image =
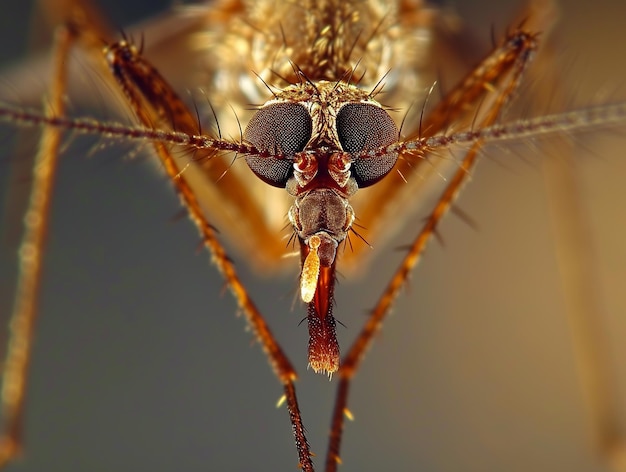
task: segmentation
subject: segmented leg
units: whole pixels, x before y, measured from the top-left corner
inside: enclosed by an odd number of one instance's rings
[[[33,199],[27,215],[27,230],[21,250],[21,269],[14,320],[11,324],[13,332],[5,372],[3,397],[8,434],[2,444],[0,466],[13,457],[19,449],[26,372],[35,311],[33,302],[37,297],[42,248],[47,219],[52,172],[63,127],[50,127],[42,139],[41,154],[44,164],[35,164],[37,182],[33,186]],[[164,169],[212,257],[212,261],[217,267],[264,350],[283,388],[299,457],[299,467],[306,471],[314,470],[296,396],[294,382],[298,378],[295,370],[277,342],[236,273],[234,265],[216,236],[216,232],[206,218],[194,194],[172,154],[172,149],[158,142],[153,145]],[[108,63],[130,106],[144,125],[196,134],[200,132],[196,120],[172,89],[148,63],[143,60],[132,46],[125,41],[110,47],[107,54]],[[76,27],[77,42],[95,58],[100,54],[99,29],[91,26],[89,13],[81,2],[71,1],[67,8],[69,20]],[[60,70],[53,88],[53,98],[49,112],[51,116],[61,117],[63,113],[62,99],[66,77]],[[66,40],[59,42],[55,63],[63,66],[71,41]],[[195,152],[195,158],[208,158],[216,152],[210,150],[202,156]],[[215,179],[227,170],[216,165]]]
[[[575,142],[562,137],[556,137],[542,148],[548,158],[541,160],[553,225],[554,245],[566,306],[566,313],[579,380],[586,408],[592,444],[599,458],[614,472],[626,471],[626,438],[620,424],[620,393],[614,360],[611,355],[606,323],[607,309],[600,294],[601,288],[598,282],[598,269],[595,256],[597,251],[588,223],[589,219],[581,194],[581,176],[579,163],[573,158],[575,154]],[[560,89],[536,98],[557,107],[568,101]],[[547,56],[556,62],[555,53]]]
[[[396,298],[412,270],[419,261],[422,253],[441,220],[447,213],[462,187],[470,177],[479,156],[481,142],[471,146],[435,207],[427,218],[426,222],[372,311],[364,327],[343,359],[339,372],[339,382],[332,419],[328,450],[326,460],[326,471],[335,472],[340,461],[340,447],[344,421],[344,417],[348,412],[347,405],[350,383],[375,335],[380,329]],[[481,112],[482,116],[476,121],[476,126],[480,128],[493,124],[518,87],[523,73],[536,46],[534,36],[518,30],[508,37],[504,44],[488,56],[434,111],[432,121],[438,124],[465,111],[470,104],[483,103],[487,102],[491,104]],[[464,97],[472,97],[472,102],[465,101]]]
[[[24,220],[24,231],[19,251],[19,270],[13,310],[10,321],[10,336],[3,368],[2,397],[2,415],[4,422],[3,436],[0,440],[0,468],[20,453],[22,446],[22,431],[28,368],[30,360],[32,339],[37,310],[37,302],[41,278],[42,265],[49,217],[49,211],[60,144],[64,130],[57,127],[44,127],[33,169],[33,178],[30,197]],[[51,85],[45,107],[47,116],[62,116],[65,111],[64,94],[67,78],[65,65],[69,51],[76,38],[71,27],[60,26],[55,34],[54,57],[54,78]]]
[[[199,231],[204,244],[211,254],[213,263],[224,277],[226,283],[267,355],[276,375],[283,386],[299,458],[299,467],[306,471],[313,471],[313,465],[295,392],[294,381],[298,378],[295,370],[280,346],[237,275],[234,265],[216,236],[215,231],[207,220],[193,191],[187,182],[184,172],[177,164],[172,154],[172,150],[162,143],[155,143],[154,147],[164,169],[174,186],[190,218]],[[175,93],[163,79],[156,70],[140,57],[135,49],[125,41],[108,47],[106,55],[108,62],[119,85],[139,119],[148,127],[158,126],[181,130],[198,135],[199,130],[193,117]],[[206,158],[210,159],[216,153],[210,149]],[[206,157],[196,154],[197,159]]]

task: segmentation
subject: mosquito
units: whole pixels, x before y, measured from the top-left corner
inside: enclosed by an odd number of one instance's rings
[[[269,377],[266,364],[256,349],[246,349],[242,346],[240,325],[228,327],[228,316],[236,309],[232,303],[223,308],[218,308],[214,299],[215,294],[224,288],[218,278],[210,279],[204,258],[197,257],[191,262],[173,247],[184,245],[187,249],[197,243],[197,237],[193,231],[186,231],[183,224],[172,225],[172,241],[151,248],[149,239],[156,233],[163,233],[163,213],[175,214],[177,210],[176,202],[170,192],[163,190],[166,203],[155,204],[155,200],[142,195],[141,200],[129,200],[129,194],[136,193],[139,181],[154,181],[154,176],[143,177],[144,169],[133,163],[126,163],[118,169],[111,169],[115,165],[93,163],[103,161],[101,153],[96,152],[90,163],[96,167],[87,178],[82,176],[58,184],[60,189],[69,188],[69,199],[85,201],[84,214],[77,214],[78,210],[71,212],[69,220],[53,220],[53,225],[57,224],[81,242],[92,230],[99,239],[85,255],[73,254],[77,244],[62,243],[69,251],[60,256],[55,276],[64,286],[50,290],[71,301],[71,307],[63,310],[68,316],[75,315],[76,319],[62,323],[57,319],[51,320],[52,315],[42,316],[39,331],[43,333],[58,331],[72,337],[73,341],[64,340],[52,346],[45,346],[45,335],[38,336],[37,347],[43,357],[53,356],[60,348],[67,348],[73,359],[46,369],[47,373],[39,378],[40,385],[30,385],[35,395],[39,390],[48,397],[54,398],[54,390],[58,384],[60,394],[70,401],[52,408],[64,413],[59,421],[46,421],[44,427],[51,428],[42,434],[42,442],[49,445],[59,459],[42,459],[41,467],[56,463],[72,468],[85,467],[80,455],[75,453],[75,449],[92,450],[98,462],[110,468],[122,463],[112,462],[121,458],[125,467],[135,461],[137,466],[145,467],[152,458],[153,452],[138,453],[136,447],[146,444],[151,451],[158,437],[164,439],[168,445],[158,448],[171,458],[170,466],[165,466],[162,457],[156,459],[155,466],[166,469],[195,467],[195,450],[208,450],[208,458],[201,463],[228,469],[267,468],[273,470],[294,469],[294,461],[272,464],[273,459],[283,457],[291,439],[285,418],[267,408],[277,397],[275,380],[263,386],[261,376]],[[397,328],[395,332],[384,330],[382,338],[376,344],[376,351],[387,348],[387,355],[377,353],[369,356],[351,394],[354,398],[361,389],[376,396],[366,403],[360,403],[358,399],[350,399],[350,410],[357,414],[357,422],[346,426],[346,443],[340,455],[346,467],[367,470],[402,466],[393,448],[404,448],[411,467],[415,467],[415,448],[438,449],[440,454],[424,452],[424,465],[437,456],[441,468],[459,468],[448,458],[453,455],[460,463],[467,464],[466,458],[477,454],[482,456],[518,441],[514,436],[525,437],[516,428],[525,425],[531,432],[529,436],[540,437],[544,429],[530,421],[523,423],[528,417],[537,418],[532,413],[522,418],[514,414],[506,420],[496,414],[494,421],[512,427],[509,435],[494,426],[496,434],[491,430],[487,445],[481,445],[481,438],[466,431],[483,431],[480,404],[493,403],[504,395],[482,390],[463,374],[469,369],[482,371],[475,375],[487,381],[490,377],[483,372],[488,372],[505,380],[504,391],[512,387],[507,383],[512,366],[518,365],[520,371],[529,366],[515,364],[521,350],[507,362],[497,363],[491,367],[485,367],[485,358],[494,358],[493,353],[483,352],[481,341],[471,345],[464,344],[463,337],[471,327],[480,326],[481,331],[487,329],[471,317],[475,316],[465,307],[449,310],[463,316],[454,319],[462,328],[455,325],[445,326],[451,321],[439,320],[437,325],[431,325],[436,317],[430,313],[443,311],[441,304],[450,301],[450,276],[460,276],[463,285],[476,276],[476,266],[482,279],[489,270],[483,264],[493,264],[497,257],[476,256],[472,265],[472,275],[461,276],[457,253],[465,257],[475,250],[468,244],[452,252],[451,245],[461,243],[448,237],[448,233],[458,230],[464,231],[465,239],[482,240],[487,232],[482,217],[479,221],[480,229],[474,233],[464,223],[450,223],[440,229],[445,241],[445,251],[431,249],[437,257],[448,257],[454,260],[454,269],[443,275],[446,295],[440,295],[432,308],[421,299],[427,295],[419,287],[428,283],[427,279],[420,280],[417,275],[411,282],[411,290],[418,299],[400,297],[395,320],[405,313],[411,318],[409,331],[406,324]],[[132,307],[137,301],[136,296],[128,302],[117,301],[117,291],[123,286],[137,283],[128,280],[129,267],[150,267],[149,276],[139,277],[145,280],[163,279],[165,289],[147,290],[150,294],[148,298],[156,298],[158,290],[170,294],[168,305],[163,301],[155,301],[154,307],[131,310],[124,308],[121,317],[119,304]],[[299,368],[302,380],[298,384],[299,398],[310,438],[324,437],[329,424],[316,418],[308,421],[307,407],[312,406],[330,409],[332,404],[332,390],[316,376],[303,374]],[[296,288],[292,277],[285,278],[287,287],[266,285],[252,291],[252,296],[262,294],[267,297],[267,311],[275,313],[290,313],[291,294]],[[462,381],[457,387],[446,388],[447,377],[433,365],[433,354],[410,354],[407,347],[432,343],[435,338],[431,334],[440,328],[445,339],[444,348],[436,357],[444,370],[457,369]],[[369,289],[348,287],[343,282],[337,290],[336,314],[358,303],[364,310],[374,304],[379,289]],[[305,358],[306,332],[303,328],[296,338],[293,333],[293,325],[282,328],[272,321],[272,328],[291,359]],[[80,426],[74,426],[81,436],[86,442],[84,449],[73,443],[72,452],[60,453],[64,450],[53,444],[63,433],[61,429],[70,428],[69,423],[82,420],[99,430],[87,435]],[[135,212],[131,212],[131,218],[152,216],[152,231],[142,223],[142,232],[133,237],[128,233],[126,224],[120,222],[120,208],[137,205]],[[187,403],[186,398],[190,391],[200,396],[193,403],[193,411],[177,426],[167,426],[162,423],[168,415],[179,417],[181,403]],[[82,308],[77,294],[84,294],[87,289],[77,284],[97,275],[98,279],[87,280],[91,285],[106,286],[103,300],[95,301],[87,291],[88,305]],[[402,253],[392,251],[374,263],[381,279],[385,269],[390,275]],[[108,186],[90,201],[86,201],[85,193],[96,181],[117,170],[117,179],[106,180]],[[461,390],[470,390],[462,402],[473,403],[460,421],[443,415],[444,410],[457,411]],[[140,263],[129,262],[141,249],[151,257],[156,253],[169,255],[169,261],[160,267],[153,259]],[[120,198],[119,207],[114,210],[115,218],[107,218],[96,205],[104,199]],[[126,433],[113,425],[113,433],[102,432],[102,428],[121,417],[126,418],[134,425],[124,425],[124,430],[129,429],[129,439],[124,439],[119,435]],[[509,304],[491,322],[518,315],[523,319],[534,309],[524,305],[520,313],[512,313],[513,309]],[[61,380],[61,376],[72,362],[77,362],[86,356],[92,360],[84,367],[77,367],[70,380]],[[128,369],[122,378],[107,378],[110,363],[126,365]],[[451,405],[439,404],[437,399],[442,395],[434,386],[458,393]],[[202,333],[201,352],[196,352],[189,340],[189,331]],[[104,354],[89,356],[89,352],[97,340],[103,340],[108,348]],[[95,258],[98,269],[87,270],[76,265],[76,260]],[[85,160],[64,158],[70,172],[78,172]],[[430,428],[416,429],[433,411],[441,413]],[[421,271],[428,277],[443,273],[428,260]],[[118,269],[106,269],[103,263],[112,259],[124,260],[124,266]],[[360,425],[363,417],[371,414],[382,422],[376,426]],[[129,242],[128,253],[111,246],[117,237]],[[67,392],[77,383],[85,383],[83,393],[73,397]],[[153,387],[149,394],[136,390],[138,383],[144,379]],[[205,400],[221,388],[229,401]],[[562,464],[581,463],[581,459],[572,459],[571,448],[567,448]],[[188,292],[196,289],[205,296],[202,302],[192,302]],[[198,264],[202,275],[193,275],[188,267],[174,268],[183,261],[185,266]],[[531,324],[530,342],[537,343],[541,330]],[[407,406],[393,410],[396,399],[409,396]],[[528,354],[535,371],[537,363],[543,363],[546,357]],[[432,390],[430,406],[421,405],[423,392]],[[165,328],[159,328],[155,319],[163,317],[174,323]],[[347,325],[347,331],[359,331],[351,326],[355,323],[343,315],[339,319]],[[367,368],[367,363],[380,364],[381,371],[378,376]],[[180,439],[183,449],[170,452],[169,444]],[[119,182],[119,178],[127,182],[128,188],[111,188],[111,182]],[[222,451],[216,445],[225,439],[227,444],[240,446]],[[312,447],[317,454],[316,463],[322,464],[322,445]],[[149,419],[132,421],[133,417],[144,410],[148,413]],[[215,327],[209,327],[206,312],[209,308],[216,323]],[[41,416],[29,409],[34,427],[41,420]],[[453,432],[464,440],[449,445],[448,440]],[[200,402],[211,403],[212,408],[199,412],[197,408]],[[394,425],[402,424],[413,432],[403,435]],[[413,379],[417,382],[419,377],[430,379],[435,385],[429,385],[429,380],[411,387]],[[484,282],[486,291],[492,299],[499,290],[491,288]],[[550,447],[550,453],[543,457],[546,465],[553,459],[554,449]],[[573,373],[567,390],[577,391]],[[518,400],[509,395],[503,402],[518,405]],[[77,335],[81,325],[87,323],[89,332]],[[532,377],[533,389],[547,379],[542,376],[540,381]],[[477,448],[463,445],[470,435]],[[115,413],[102,410],[94,414],[93,408],[101,409],[105,406],[111,407]],[[495,232],[497,237],[506,225],[500,221]],[[367,449],[376,449],[383,445],[388,454],[377,450],[371,455]],[[107,396],[105,400],[96,400],[94,390]],[[526,259],[535,251],[516,251]],[[513,213],[512,202],[506,201],[506,213]],[[467,303],[468,294],[458,296],[463,306]],[[526,228],[535,224],[527,221],[515,227]],[[174,341],[183,341],[175,348],[165,348]],[[240,461],[249,456],[252,465],[246,466]],[[497,178],[499,182],[511,176],[505,172]],[[456,363],[464,361],[474,367],[459,367]],[[88,215],[96,216],[96,222],[85,222]],[[489,468],[496,468],[501,457],[497,457]],[[115,316],[120,316],[120,325],[113,325]],[[218,332],[217,339],[209,341],[207,337]],[[99,276],[106,276],[106,271],[111,277],[99,282]],[[476,459],[473,463],[480,469],[481,459]],[[144,351],[143,344],[147,338],[150,345]],[[510,458],[521,450],[512,448]],[[206,285],[212,286],[212,294],[207,294]],[[434,439],[441,440],[440,446],[434,447]],[[552,349],[554,344],[549,340],[546,350]],[[363,436],[357,438],[357,429],[362,429]],[[341,339],[342,333],[340,328],[341,346],[350,345]],[[510,257],[512,247],[508,245],[506,254]],[[102,306],[104,314],[93,313]],[[533,411],[542,412],[540,395],[538,409]],[[539,439],[538,450],[546,446]],[[92,406],[83,406],[77,397]],[[111,230],[110,236],[103,238],[106,230]],[[244,273],[244,280],[250,279],[252,275]],[[165,398],[155,394],[167,391]],[[215,416],[217,410],[224,413],[222,417]],[[130,344],[126,349],[122,344],[125,340]],[[206,364],[196,365],[200,360],[206,360]],[[277,445],[270,445],[275,435]],[[412,230],[418,231],[419,220]],[[377,278],[378,288],[384,281]],[[174,400],[175,392],[183,395]],[[31,440],[26,453],[30,456]],[[518,261],[515,268],[515,273],[520,270]],[[141,431],[132,429],[136,427],[146,427]],[[403,234],[405,244],[410,237]],[[242,370],[251,365],[251,372]],[[51,249],[54,255],[54,235]],[[137,329],[139,334],[131,334],[133,329]],[[45,307],[46,292],[42,296]],[[424,333],[424,325],[431,329]],[[512,159],[507,155],[507,166]],[[536,274],[536,268],[531,268],[531,273]],[[225,452],[224,457],[219,457],[219,452]],[[274,426],[275,419],[282,424]],[[199,324],[189,327],[188,322]],[[516,216],[513,221],[519,222],[520,218]],[[74,270],[77,276],[70,279]],[[226,333],[232,329],[232,337]],[[544,249],[548,255],[553,251]],[[527,243],[528,236],[521,240]],[[395,430],[395,435],[386,433]],[[219,342],[225,341],[227,348]],[[538,299],[537,293],[530,291]],[[87,145],[85,154],[90,150]],[[546,402],[550,406],[556,403]],[[245,435],[250,435],[248,442]],[[343,334],[349,336],[357,333]]]

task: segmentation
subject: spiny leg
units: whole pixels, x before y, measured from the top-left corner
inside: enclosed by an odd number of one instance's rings
[[[250,298],[247,291],[240,281],[233,264],[218,240],[214,229],[207,220],[191,188],[172,154],[172,147],[161,143],[156,143],[154,147],[163,167],[174,186],[190,217],[200,232],[204,244],[211,253],[213,262],[218,268],[259,341],[284,389],[284,398],[288,409],[299,457],[299,467],[306,471],[313,471],[313,465],[296,396],[294,382],[298,378],[294,369],[267,326],[264,319]],[[114,75],[132,109],[144,124],[150,128],[162,127],[195,134],[200,133],[196,119],[154,68],[137,55],[134,70],[129,63],[120,64],[114,45],[109,50],[109,66],[114,67]],[[69,0],[65,11],[66,19],[74,25],[78,43],[91,59],[95,59],[94,65],[103,71],[107,68],[101,52],[102,38],[109,36],[96,25],[92,24],[91,10],[80,0]],[[60,125],[61,115],[55,108],[50,117],[58,125],[50,127],[60,133],[65,129],[74,127]],[[194,158],[207,158],[217,153],[214,149],[194,151]],[[226,169],[221,169],[217,163],[210,174],[220,176]],[[122,47],[129,47],[125,52],[131,52],[128,44],[123,42]],[[105,128],[100,128],[100,134],[107,134]],[[92,126],[98,127],[97,123],[91,122]],[[125,70],[131,75],[124,75]]]
[[[478,141],[471,146],[422,228],[371,313],[365,325],[342,361],[338,374],[339,380],[332,420],[330,437],[326,460],[326,472],[335,472],[340,461],[340,446],[343,430],[344,416],[348,415],[347,402],[351,380],[357,371],[365,354],[412,270],[419,261],[422,253],[440,221],[447,213],[462,187],[468,180],[478,159],[482,142]],[[496,122],[502,109],[517,89],[522,75],[536,46],[535,36],[521,31],[516,31],[507,38],[504,44],[492,53],[455,89],[444,100],[436,109],[432,121],[436,123],[446,121],[447,117],[454,117],[466,111],[469,106],[476,107],[476,103],[490,103],[489,107],[480,112],[475,112],[480,118],[476,120],[476,126],[480,128],[489,126]],[[466,101],[464,97],[472,97],[472,102]],[[424,155],[416,154],[412,158],[420,158]],[[421,149],[420,153],[429,151]]]
[[[294,382],[298,378],[290,362],[275,339],[261,314],[256,307],[239,278],[231,261],[216,236],[215,231],[207,221],[193,192],[178,169],[174,160],[164,145],[157,143],[155,149],[167,174],[170,178],[190,218],[199,231],[205,247],[210,251],[213,262],[225,279],[230,290],[253,330],[257,339],[265,351],[277,377],[283,385],[288,409],[294,434],[300,462],[299,466],[306,471],[313,471],[310,451],[297,401]]]
[[[4,423],[3,435],[0,441],[0,468],[19,454],[22,448],[22,438],[23,420],[28,368],[31,354],[32,337],[35,324],[44,250],[49,219],[51,198],[59,150],[64,129],[56,127],[44,127],[33,167],[33,179],[29,201],[24,220],[24,232],[18,253],[19,263],[19,270],[13,311],[10,320],[10,335],[3,370],[2,395],[2,415]],[[65,111],[64,94],[67,81],[66,64],[69,52],[76,38],[73,29],[67,26],[60,26],[56,32],[54,43],[54,72],[45,111],[48,116],[62,116]]]
[[[579,380],[586,405],[592,445],[601,461],[614,471],[626,471],[626,440],[619,419],[620,402],[615,367],[610,355],[605,322],[606,309],[600,294],[595,246],[589,224],[590,216],[582,199],[580,165],[574,158],[578,141],[567,136],[555,136],[541,144],[541,152],[546,157],[541,160],[552,223],[555,253],[560,270],[560,279],[563,287],[562,291]],[[543,45],[530,71],[529,81],[545,82],[548,77],[548,85],[533,88],[532,101],[541,112],[560,113],[571,104],[572,98],[579,90],[567,86],[566,73],[570,73],[571,64],[564,67],[559,35],[549,35],[559,14],[557,2],[529,2],[517,17],[528,27],[540,31]]]
[[[207,220],[193,191],[172,154],[172,149],[162,143],[155,143],[154,148],[166,173],[167,173],[191,219],[199,231],[204,244],[211,254],[213,262],[225,279],[226,283],[253,330],[257,339],[265,351],[277,377],[284,387],[284,396],[286,400],[299,457],[299,467],[306,471],[312,471],[313,467],[310,451],[297,401],[294,382],[297,378],[295,370],[281,348],[237,275],[234,265],[216,236],[216,232]],[[194,118],[176,94],[156,71],[125,41],[109,46],[106,56],[115,77],[129,103],[141,121],[147,126],[152,127],[158,125],[197,134],[199,130]],[[202,151],[194,151],[196,158],[213,158],[217,153],[209,148],[203,156]]]
[[[542,170],[551,217],[554,245],[559,271],[565,308],[580,386],[586,406],[592,446],[600,459],[611,471],[626,471],[626,439],[620,420],[620,396],[615,366],[610,354],[610,346],[606,323],[607,310],[601,296],[596,257],[597,247],[594,243],[589,222],[590,217],[582,197],[582,176],[579,163],[574,159],[577,141],[558,135],[542,145],[542,152],[547,155],[542,161]],[[570,98],[562,86],[538,91],[535,99],[543,103],[550,103],[558,109],[564,105]],[[555,51],[551,50],[543,55],[544,67],[558,76],[558,59]]]

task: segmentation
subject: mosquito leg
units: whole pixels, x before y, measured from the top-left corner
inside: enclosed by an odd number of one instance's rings
[[[543,168],[552,216],[555,249],[558,261],[572,343],[580,383],[586,407],[593,445],[599,455],[610,469],[617,472],[626,470],[626,441],[619,423],[619,395],[603,322],[605,318],[606,311],[599,293],[596,275],[597,270],[593,257],[593,241],[583,213],[576,165],[567,149],[568,143],[551,143],[558,147],[544,163]]]
[[[623,426],[619,421],[620,398],[614,363],[610,355],[606,326],[607,314],[600,291],[595,253],[595,246],[588,222],[589,216],[581,196],[581,177],[579,167],[575,159],[575,143],[570,139],[555,136],[542,146],[542,150],[548,157],[541,162],[551,216],[554,249],[559,267],[563,295],[580,385],[585,402],[592,445],[600,458],[613,471],[626,471],[626,441]],[[557,107],[568,101],[567,90],[563,93],[563,87],[551,87],[536,93],[536,99]],[[559,77],[557,54],[551,49],[542,57],[551,76]]]
[[[283,385],[299,458],[299,466],[306,471],[313,471],[313,466],[295,391],[294,382],[297,378],[295,370],[281,348],[237,275],[234,265],[216,236],[215,230],[209,223],[194,192],[173,156],[171,148],[162,143],[154,143],[154,148],[163,168],[170,179],[190,218],[199,231],[204,244],[212,256],[212,261],[224,278],[226,283],[253,330],[257,339],[265,351],[277,377]],[[147,126],[151,127],[155,125],[197,133],[197,125],[192,116],[177,95],[159,74],[125,41],[109,46],[106,55],[112,71],[127,100],[141,121]],[[209,150],[206,158],[215,158],[215,151]]]
[[[375,306],[363,328],[344,358],[338,372],[339,382],[334,409],[326,461],[326,472],[335,472],[340,461],[340,444],[343,430],[344,416],[348,415],[347,402],[350,383],[375,335],[381,328],[383,322],[410,273],[419,261],[422,253],[441,220],[447,213],[462,187],[467,182],[478,159],[482,142],[476,142],[468,151],[416,238]],[[529,62],[532,51],[536,48],[535,37],[522,31],[517,31],[510,35],[502,46],[493,51],[435,110],[433,121],[442,120],[446,117],[458,115],[479,103],[490,102],[490,107],[480,112],[474,112],[479,119],[475,126],[484,127],[493,124],[497,119],[503,107],[518,88],[521,77]],[[467,102],[462,97],[472,97],[472,102]]]
[[[575,161],[575,143],[571,138],[553,137],[541,146],[542,152],[547,157],[541,161],[553,227],[554,247],[559,266],[568,323],[582,391],[586,404],[592,444],[601,458],[612,471],[626,471],[626,439],[623,428],[619,423],[619,397],[614,368],[608,347],[605,319],[606,310],[599,290],[594,250],[595,246],[588,222],[589,216],[581,197],[581,189],[579,167]],[[533,100],[542,111],[558,112],[565,109],[576,91],[565,86],[563,63],[557,38],[549,38],[539,54],[532,70],[539,71],[543,83],[550,77],[550,84],[533,89]],[[553,25],[557,10],[556,5],[529,1],[527,8],[517,17],[530,19],[533,28],[542,32],[542,40]],[[546,104],[550,104],[550,110],[546,110]]]
[[[94,62],[93,66],[103,71],[107,68],[113,71],[110,81],[115,81],[125,96],[126,102],[145,126],[182,131],[199,135],[199,127],[195,117],[153,67],[143,60],[137,51],[124,41],[120,44],[123,51],[112,46],[108,49],[107,62],[103,59],[101,51],[101,39],[108,36],[96,23],[92,24],[92,15],[87,3],[77,0],[62,0],[67,19],[75,26],[79,46]],[[198,229],[204,244],[211,254],[212,260],[222,275],[264,350],[275,373],[282,384],[299,457],[299,467],[306,471],[313,471],[313,465],[297,400],[294,383],[297,378],[295,370],[273,336],[263,317],[251,299],[236,272],[235,268],[218,239],[215,231],[206,218],[194,193],[172,153],[172,147],[161,143],[155,143],[154,148],[162,166],[172,183],[191,219]],[[194,157],[208,159],[218,153],[214,150],[194,151]],[[129,53],[125,61],[115,52]],[[54,7],[55,0],[49,0],[46,5]],[[55,108],[52,116],[59,117],[59,111]],[[217,176],[224,172],[218,168]],[[189,151],[179,147],[177,151]]]
[[[264,319],[241,282],[235,270],[234,265],[228,257],[223,247],[216,237],[215,231],[207,221],[193,192],[179,171],[173,158],[165,146],[157,142],[154,147],[159,158],[167,174],[170,178],[190,218],[199,231],[204,244],[211,254],[213,263],[223,276],[240,309],[244,313],[249,324],[253,329],[257,339],[266,353],[275,373],[283,385],[288,408],[300,461],[299,466],[306,471],[313,471],[313,466],[303,424],[296,397],[294,382],[297,378],[295,371],[291,364],[272,334]]]
[[[24,220],[24,231],[19,251],[19,269],[14,306],[10,322],[10,334],[7,352],[3,367],[3,379],[1,395],[4,428],[3,435],[0,439],[0,468],[21,452],[24,406],[28,368],[30,360],[32,337],[37,311],[37,301],[41,279],[41,271],[48,224],[50,203],[63,129],[56,127],[44,127],[33,169],[33,178],[30,197]],[[70,49],[76,38],[71,28],[62,26],[56,31],[53,63],[54,73],[45,107],[47,116],[60,116],[64,114],[65,106],[63,100],[67,79],[65,66]]]

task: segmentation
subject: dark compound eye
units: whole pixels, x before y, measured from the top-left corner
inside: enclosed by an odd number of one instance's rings
[[[248,124],[244,133],[244,139],[254,145],[262,154],[246,156],[246,161],[251,170],[260,178],[268,184],[282,188],[292,174],[293,154],[302,151],[310,139],[312,131],[312,120],[306,108],[302,104],[285,102],[273,104],[260,109],[252,118]]]
[[[397,127],[387,112],[378,106],[365,103],[348,103],[341,108],[337,115],[336,122],[337,134],[343,150],[350,153],[357,153],[361,151],[374,150],[393,144],[397,141],[398,133]],[[394,166],[397,159],[397,153],[355,158],[352,165],[353,175],[360,188],[374,184],[386,175]]]

